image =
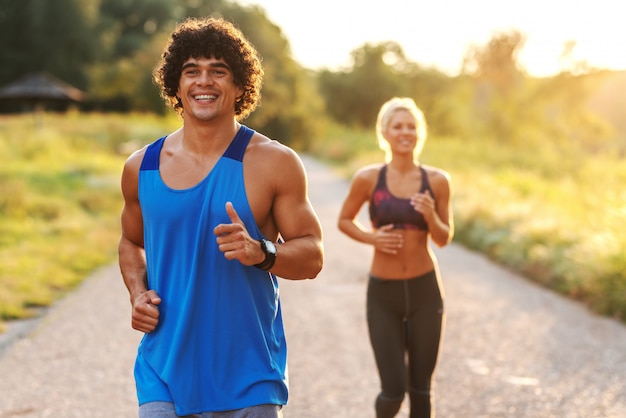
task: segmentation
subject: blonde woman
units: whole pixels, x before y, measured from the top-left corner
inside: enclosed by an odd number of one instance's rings
[[[406,392],[409,393],[411,418],[434,416],[431,398],[431,382],[437,361],[444,322],[443,293],[436,259],[429,245],[429,239],[442,248],[453,238],[450,177],[446,171],[420,164],[419,157],[426,140],[427,127],[423,114],[411,98],[393,98],[384,104],[379,111],[376,129],[379,144],[386,154],[386,162],[363,167],[355,175],[340,214],[338,224],[339,229],[354,240],[374,246],[374,253],[370,269],[367,296],[367,317],[370,339],[380,377],[381,391],[375,402],[376,418],[392,418],[399,411]],[[361,207],[368,203],[372,228],[361,225],[356,219]]]

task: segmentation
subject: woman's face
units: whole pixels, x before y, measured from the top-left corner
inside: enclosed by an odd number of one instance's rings
[[[403,109],[401,109],[394,112],[391,116],[387,126],[383,133],[384,138],[388,141],[392,154],[403,154],[407,153],[412,155],[413,151],[417,144],[417,127],[416,120],[410,112]]]

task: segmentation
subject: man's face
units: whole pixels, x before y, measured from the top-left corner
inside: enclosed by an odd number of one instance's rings
[[[183,63],[177,96],[181,99],[185,121],[190,116],[202,121],[209,121],[219,117],[227,116],[232,119],[235,115],[235,100],[243,94],[243,90],[235,85],[232,71],[223,59],[209,58],[195,58],[191,57]]]

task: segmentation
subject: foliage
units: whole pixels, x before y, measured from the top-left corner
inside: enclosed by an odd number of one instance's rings
[[[457,198],[458,239],[465,244],[551,288],[585,302],[595,310],[603,314],[626,318],[626,293],[613,294],[618,287],[606,285],[611,282],[626,283],[622,252],[625,244],[626,195],[621,190],[626,177],[626,168],[622,161],[609,155],[597,155],[591,158],[581,149],[565,149],[546,144],[529,148],[503,145],[486,142],[470,147],[458,141],[450,141],[449,145],[441,152],[442,164],[450,166],[456,180]],[[459,158],[472,162],[473,167],[458,167]],[[598,181],[602,182],[602,187],[598,189]]]
[[[520,66],[517,58],[524,45],[524,36],[518,31],[497,34],[485,45],[473,45],[466,53],[463,71],[460,75],[451,77],[435,69],[425,68],[406,60],[400,47],[392,41],[375,45],[366,44],[353,52],[353,65],[339,72],[321,71],[318,76],[320,88],[328,112],[335,122],[357,128],[372,128],[380,105],[393,96],[408,96],[414,98],[427,117],[430,132],[436,135],[486,137],[499,141],[517,144],[555,142],[563,146],[581,146],[592,153],[614,148],[616,133],[611,123],[619,128],[621,117],[615,115],[620,106],[599,106],[591,107],[592,100],[609,75],[595,71],[576,62],[564,65],[562,72],[553,77],[541,78],[529,77]]]
[[[254,6],[244,9],[236,6],[223,9],[225,14],[240,26],[263,57],[264,74],[264,83],[260,105],[246,122],[250,126],[296,149],[307,150],[312,140],[323,131],[325,124],[324,105],[316,89],[315,81],[311,74],[303,70],[291,57],[290,47],[280,28],[269,21],[259,7]]]
[[[609,124],[612,134],[612,138],[606,145],[616,153],[626,158],[626,95],[618,93],[626,91],[626,71],[614,72],[605,71],[596,73],[597,83],[597,88],[591,93],[588,108],[593,115],[601,115],[602,119]]]
[[[188,0],[173,2],[169,0],[97,0],[86,2],[74,0],[26,0],[22,1],[0,0],[0,60],[11,65],[0,67],[0,85],[11,82],[27,72],[44,70],[88,92],[89,100],[81,105],[84,110],[109,111],[145,111],[165,114],[167,110],[152,79],[151,74],[176,23],[188,17],[221,16],[237,25],[259,50],[266,71],[262,104],[248,121],[252,127],[295,148],[306,149],[312,139],[321,133],[325,125],[324,107],[311,74],[300,67],[292,58],[288,42],[279,28],[271,22],[260,7],[243,7],[228,0]]]
[[[382,103],[394,96],[411,96],[428,117],[430,130],[438,134],[457,134],[471,129],[472,118],[469,108],[473,86],[468,77],[451,77],[434,68],[426,68],[406,59],[401,47],[396,42],[386,42],[376,45],[366,44],[352,52],[353,66],[337,72],[321,70],[318,75],[319,90],[325,102],[328,115],[337,123],[342,124],[358,129],[369,129],[374,127],[376,116]]]
[[[604,119],[590,111],[589,106],[590,98],[598,89],[604,78],[604,74],[598,74],[594,72],[581,75],[577,75],[567,72],[563,72],[555,76],[538,82],[536,100],[541,100],[546,110],[542,125],[552,142],[557,142],[561,144],[573,144],[594,152],[608,147],[613,133],[610,124]]]
[[[44,116],[42,126],[38,128],[30,115],[5,117],[0,118],[0,157],[4,162],[0,170],[0,321],[33,315],[82,281],[96,267],[113,262],[116,255],[116,243],[119,237],[119,212],[121,208],[121,196],[119,190],[119,177],[124,160],[129,151],[172,130],[178,119],[136,115],[127,117],[91,115],[73,113],[66,116],[48,114]]]
[[[364,127],[371,126],[376,117],[380,105],[391,97],[403,94],[406,90],[403,78],[398,76],[396,65],[400,67],[407,62],[399,45],[392,42],[375,45],[366,44],[352,53],[354,63],[352,68],[345,72],[333,73],[327,70],[320,72],[320,90],[327,104],[327,109],[335,120],[350,126],[359,126]]]
[[[137,0],[133,1],[121,0],[100,0],[99,17],[96,28],[100,38],[104,41],[103,55],[108,61],[126,58],[130,58],[152,40],[155,35],[162,31],[167,29],[174,12],[173,4],[169,1],[157,0]]]
[[[0,0],[0,58],[4,64],[0,70],[0,86],[28,72],[44,70],[87,91],[89,100],[80,107],[85,110],[145,111],[165,114],[167,110],[152,80],[151,73],[175,24],[188,16],[222,16],[239,26],[261,53],[266,71],[262,102],[247,122],[252,127],[297,149],[310,149],[313,139],[325,134],[330,118],[338,123],[357,128],[372,128],[380,104],[394,96],[412,96],[427,116],[431,133],[439,135],[490,137],[500,141],[526,144],[530,140],[582,144],[594,153],[612,146],[622,153],[626,146],[626,129],[615,109],[622,109],[621,105],[601,107],[613,126],[591,111],[600,108],[587,106],[591,97],[604,83],[602,75],[572,58],[573,43],[567,44],[561,57],[563,72],[556,76],[543,79],[530,78],[518,64],[518,55],[524,44],[525,36],[517,31],[497,33],[484,45],[474,45],[467,50],[463,72],[457,77],[408,61],[401,47],[395,42],[367,43],[352,52],[353,65],[336,72],[325,70],[316,73],[302,68],[292,57],[289,43],[279,27],[272,23],[260,6],[243,7],[231,0],[133,0],[56,1],[34,0]],[[620,135],[622,145],[616,148],[614,139]]]
[[[429,133],[440,135],[454,135],[462,132],[466,133],[471,129],[472,121],[467,103],[469,103],[473,86],[468,78],[463,76],[451,77],[433,68],[424,68],[412,63],[406,74],[407,82],[406,91],[402,95],[414,98],[417,105],[428,117]]]
[[[602,79],[596,72],[579,63],[567,59],[571,54],[574,43],[566,44],[562,57],[563,69],[557,76],[540,79],[529,78],[520,67],[517,58],[526,38],[518,31],[514,30],[507,33],[497,33],[485,46],[473,46],[467,51],[464,64],[464,73],[474,81],[474,96],[470,103],[476,123],[472,132],[498,140],[517,144],[528,143],[529,139],[583,147],[592,151],[604,148],[612,134],[610,126],[598,115],[591,113],[588,104]]]
[[[86,66],[95,60],[95,53],[98,49],[99,40],[92,35],[93,15],[90,10],[89,2],[82,2],[78,0],[57,0],[53,2],[46,0],[0,0],[0,63],[0,85],[10,83],[30,72],[47,71],[64,80],[71,80],[76,87],[84,89],[87,85]]]
[[[147,111],[164,115],[167,111],[157,89],[153,82],[150,68],[155,65],[155,58],[160,55],[167,39],[165,34],[153,37],[141,50],[137,51],[130,57],[121,57],[108,65],[97,64],[90,68],[90,77],[92,86],[90,92],[94,98],[88,106],[95,108],[105,108],[112,107],[125,111]]]
[[[517,56],[523,45],[524,39],[521,33],[517,31],[497,34],[484,46],[474,45],[467,50],[464,58],[463,73],[470,76],[474,85],[474,97],[470,103],[475,122],[473,132],[478,132],[484,135],[489,135],[502,141],[517,142],[524,136],[519,127],[528,125],[525,116],[532,112],[527,112],[527,81],[518,65]]]

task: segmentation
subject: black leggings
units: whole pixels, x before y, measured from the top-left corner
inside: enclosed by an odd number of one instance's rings
[[[376,400],[376,410],[377,418],[393,418],[399,410],[407,390],[411,406],[410,418],[431,417],[431,381],[437,361],[444,320],[443,302],[436,271],[431,272],[411,279],[387,280],[370,275],[367,293],[367,318],[370,337],[381,382],[381,391]],[[404,356],[408,354],[408,369]]]

